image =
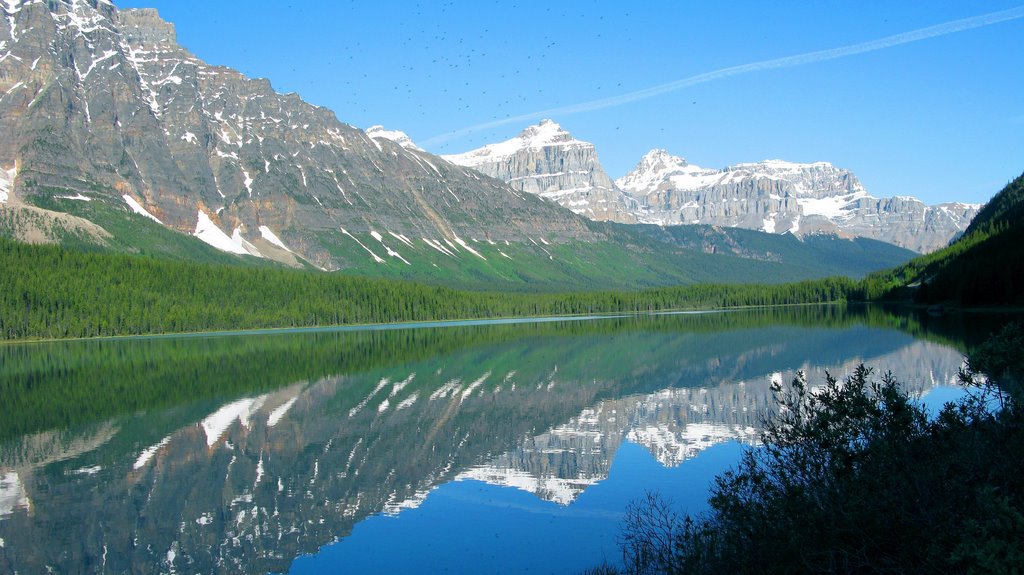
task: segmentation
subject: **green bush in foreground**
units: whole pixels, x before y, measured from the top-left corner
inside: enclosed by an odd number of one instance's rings
[[[778,411],[767,420],[761,448],[748,450],[736,468],[718,477],[712,488],[709,512],[696,518],[677,514],[669,503],[654,493],[629,508],[622,541],[625,573],[1021,573],[1024,569],[1024,430],[1019,396],[996,389],[992,382],[1006,381],[1015,391],[1021,365],[1008,366],[1005,352],[1020,354],[1012,345],[1020,340],[1020,329],[1009,329],[985,346],[960,377],[975,391],[933,417],[904,393],[891,373],[875,380],[869,368],[861,366],[841,383],[830,375],[822,388],[812,389],[801,374],[787,387],[777,386]],[[603,566],[594,573],[620,572],[616,567]],[[989,367],[996,368],[987,380],[978,373]]]

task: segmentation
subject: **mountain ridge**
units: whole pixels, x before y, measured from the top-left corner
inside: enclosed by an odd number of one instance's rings
[[[943,247],[967,226],[981,205],[951,202],[930,206],[911,196],[880,198],[873,197],[853,173],[827,162],[797,163],[776,159],[734,164],[721,169],[709,169],[690,164],[683,158],[655,149],[645,155],[633,170],[617,180],[616,184],[641,202],[644,212],[637,217],[642,221],[664,225],[680,223],[713,223],[719,225],[733,225],[775,233],[833,232],[882,240],[920,252],[929,252]]]
[[[150,217],[178,231],[213,241],[215,247],[258,256],[277,249],[257,231],[266,226],[290,250],[321,268],[339,269],[364,250],[345,233],[391,232],[417,241],[453,242],[467,236],[525,241],[536,221],[543,221],[548,240],[598,240],[582,220],[528,196],[511,196],[503,186],[423,152],[398,146],[338,121],[333,112],[304,102],[295,94],[277,94],[266,79],[250,79],[227,67],[208,65],[177,44],[174,27],[151,9],[117,11],[110,3],[69,3],[23,2],[4,12],[10,26],[0,36],[8,56],[0,65],[6,82],[0,82],[0,124],[11,136],[0,147],[0,167],[15,172],[4,192],[30,202],[62,196],[95,200]],[[63,202],[73,212],[74,202]]]
[[[523,130],[517,137],[460,154],[442,156],[453,163],[473,168],[520,189],[551,200],[589,218],[624,223],[645,223],[659,225],[701,224],[757,230],[775,234],[835,233],[845,237],[856,236],[879,240],[922,253],[941,248],[965,228],[980,206],[953,202],[929,206],[910,196],[879,198],[872,196],[852,172],[826,162],[796,163],[778,159],[733,164],[722,169],[709,169],[694,165],[664,149],[654,149],[645,154],[631,171],[612,182],[600,165],[594,145],[577,139],[554,121],[546,119]],[[586,151],[582,161],[576,158],[577,150]]]

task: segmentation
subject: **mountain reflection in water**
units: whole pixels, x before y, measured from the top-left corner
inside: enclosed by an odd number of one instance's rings
[[[806,371],[811,382],[824,381],[824,369],[841,376],[861,362],[896,373],[915,393],[953,382],[964,357],[950,347],[877,326],[870,316],[839,308],[805,308],[696,315],[654,316],[575,322],[333,333],[294,333],[265,336],[74,342],[1,348],[0,382],[5,398],[0,427],[0,572],[240,572],[287,572],[295,558],[347,537],[364,518],[416,508],[441,484],[476,481],[515,488],[566,507],[606,477],[625,441],[644,447],[663,466],[672,467],[725,440],[756,445],[763,411],[771,405],[770,381],[791,379],[797,370]]]

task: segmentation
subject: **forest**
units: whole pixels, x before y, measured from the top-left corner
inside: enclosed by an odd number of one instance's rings
[[[546,316],[686,309],[718,309],[730,307],[834,302],[843,300],[857,288],[854,279],[832,278],[779,285],[730,285],[706,284],[635,291],[605,291],[544,294],[521,294],[465,291],[420,284],[296,270],[217,265],[97,252],[86,252],[54,246],[32,245],[0,239],[0,340],[75,338],[265,328],[283,328],[476,318]]]

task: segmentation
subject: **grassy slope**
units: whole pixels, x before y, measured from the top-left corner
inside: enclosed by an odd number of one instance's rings
[[[838,275],[861,277],[871,272],[900,264],[914,257],[915,252],[887,243],[864,238],[847,239],[831,234],[816,234],[798,238],[791,234],[768,234],[752,230],[701,225],[686,225],[662,227],[650,225],[628,225],[615,224],[615,229],[619,232],[685,248],[705,250],[713,247],[718,254],[732,249],[744,257],[764,261],[772,261],[796,268],[808,278]]]

